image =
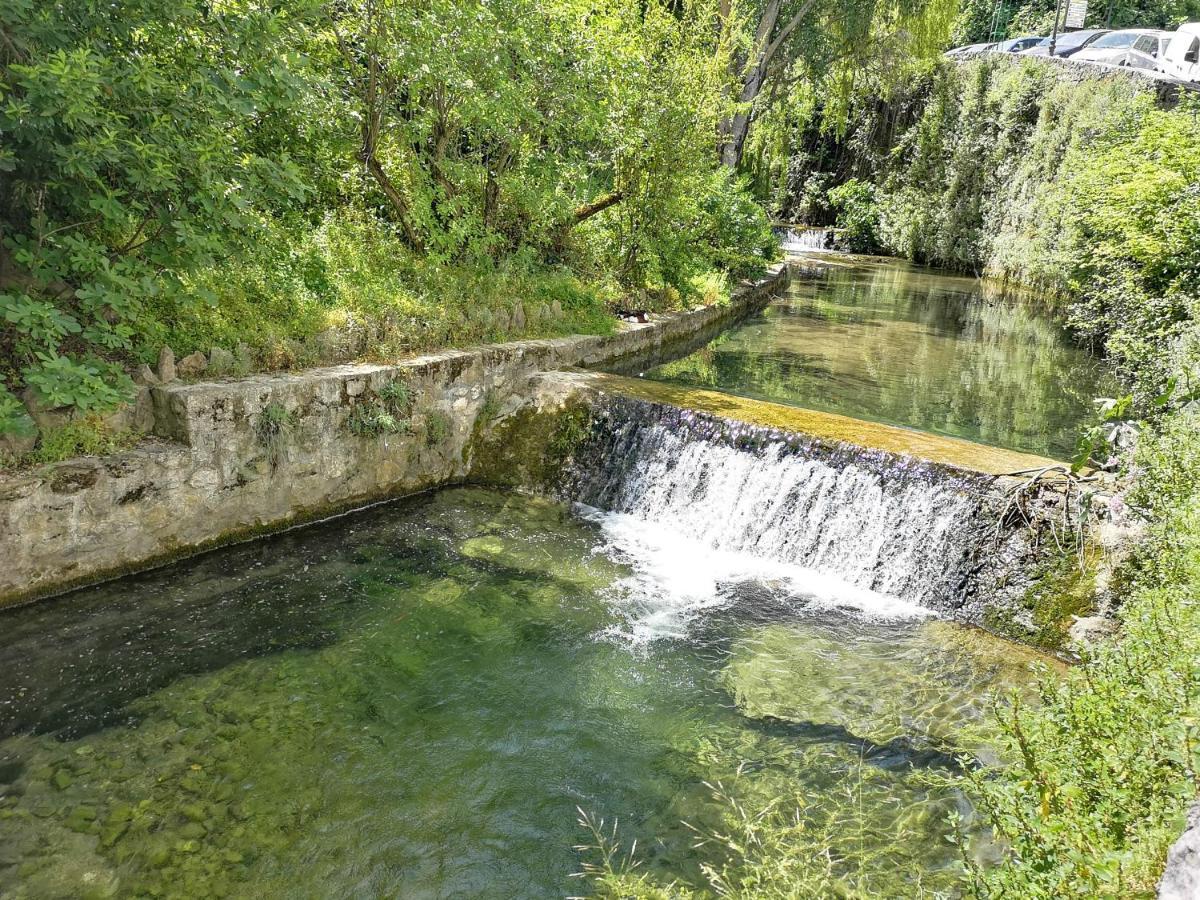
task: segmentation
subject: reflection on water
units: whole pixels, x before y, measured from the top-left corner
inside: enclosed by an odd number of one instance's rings
[[[1052,321],[1027,304],[984,298],[980,281],[926,270],[897,261],[850,257],[816,278],[794,280],[787,296],[689,356],[645,371],[648,378],[842,414],[1060,458],[1072,457],[1080,426],[1091,414],[1093,398],[1110,394],[1115,388],[1099,362],[1071,343]]]
[[[852,839],[877,844],[894,894],[955,883],[956,853],[944,840],[947,812],[970,813],[960,795],[926,777],[953,767],[952,745],[981,743],[974,735],[990,687],[1028,682],[1027,656],[972,631],[862,602],[863,590],[846,586],[847,609],[836,605],[837,584],[732,556],[697,578],[687,562],[704,551],[678,535],[644,548],[627,521],[500,492],[456,488],[209,555],[0,616],[0,895],[16,897],[151,896],[250,896],[559,897],[577,891],[576,807],[622,822],[622,836],[636,840],[650,869],[691,877],[710,857],[680,820],[713,828],[721,821],[702,782],[737,779],[748,799],[802,791],[812,810],[833,809],[858,822]],[[656,622],[669,619],[657,639],[632,641],[626,636]]]

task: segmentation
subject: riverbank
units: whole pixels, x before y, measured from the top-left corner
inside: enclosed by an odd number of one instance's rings
[[[646,324],[628,324],[612,335],[525,341],[416,357],[393,365],[357,364],[302,372],[195,384],[173,383],[148,388],[151,440],[120,454],[71,460],[20,473],[0,474],[0,550],[10,562],[0,577],[0,605],[24,601],[384,499],[464,480],[472,465],[469,449],[474,433],[525,404],[530,377],[544,369],[596,364],[660,345],[747,313],[788,280],[788,267],[779,263],[763,279],[742,285],[728,303],[658,317]]]

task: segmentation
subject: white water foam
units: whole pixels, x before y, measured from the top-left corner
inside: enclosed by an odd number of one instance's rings
[[[952,482],[933,477],[885,476],[852,458],[836,462],[775,444],[758,451],[740,449],[663,424],[632,421],[617,429],[600,455],[601,464],[579,473],[571,499],[650,524],[641,539],[653,547],[659,532],[687,536],[697,548],[690,563],[699,573],[719,559],[722,570],[744,564],[733,560],[756,560],[757,567],[778,564],[799,572],[821,573],[839,584],[853,585],[877,596],[893,596],[934,608],[946,605],[941,600],[953,590],[969,539],[976,502]]]
[[[757,582],[799,600],[807,611],[838,609],[874,619],[898,620],[930,617],[933,611],[893,596],[866,589],[806,567],[764,558],[745,551],[718,549],[703,540],[657,522],[648,521],[629,514],[605,512],[582,504],[575,504],[576,513],[599,526],[605,540],[596,550],[629,566],[634,573],[614,586],[613,598],[625,615],[625,624],[611,629],[605,634],[641,645],[657,639],[685,637],[689,625],[706,611],[730,603],[729,585]]]

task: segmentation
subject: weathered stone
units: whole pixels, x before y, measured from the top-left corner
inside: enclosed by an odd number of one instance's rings
[[[165,384],[167,384],[175,380],[178,376],[175,370],[175,351],[164,344],[162,349],[158,351],[158,380]]]
[[[27,427],[18,432],[0,435],[0,456],[18,457],[30,452],[35,448],[39,435],[37,428],[30,419]]]
[[[523,305],[519,301],[512,310],[511,326],[511,330],[519,333],[524,331],[526,327],[526,317]]]
[[[1189,809],[1186,829],[1169,850],[1165,869],[1158,885],[1158,900],[1194,900],[1200,896],[1200,803],[1196,803]]]
[[[500,309],[495,311],[494,322],[496,330],[502,333],[509,331],[511,326],[511,320],[506,310]]]
[[[149,433],[154,430],[155,420],[153,397],[151,391],[148,387],[144,387],[137,392],[133,407],[133,418],[132,425],[134,430],[141,433]]]
[[[1117,629],[1116,623],[1111,619],[1104,616],[1092,616],[1082,617],[1074,616],[1068,633],[1071,644],[1078,649],[1090,647],[1111,636],[1116,633]]]
[[[538,320],[542,323],[546,323],[550,321],[552,317],[550,307],[543,303],[538,308]]]
[[[146,386],[153,386],[160,383],[159,378],[147,364],[142,363],[134,374],[133,379],[135,384]]]
[[[208,375],[216,377],[226,376],[234,373],[236,365],[236,359],[231,352],[221,347],[215,346],[210,349],[208,357]]]
[[[236,366],[235,370],[235,374],[245,374],[251,371],[254,365],[254,359],[252,350],[246,343],[238,343],[235,348],[234,353]]]
[[[208,363],[207,359],[201,351],[196,351],[180,360],[176,368],[179,378],[196,378],[203,374],[207,369]]]
[[[757,289],[723,308],[697,315],[682,313],[635,333],[578,337],[552,342],[516,342],[415,357],[396,365],[346,365],[293,374],[258,375],[232,381],[187,384],[175,381],[145,389],[133,407],[152,415],[155,439],[113,458],[63,463],[0,477],[0,605],[41,596],[73,586],[378,499],[394,497],[464,480],[472,471],[472,406],[454,408],[463,395],[479,401],[486,395],[505,416],[537,400],[530,377],[547,369],[602,363],[758,308],[784,273],[778,270]],[[347,422],[352,404],[345,387],[352,379],[379,386],[399,379],[411,387],[416,413],[411,431],[348,440]],[[442,410],[444,421],[427,448],[430,429],[419,425],[430,410]],[[260,428],[267,407],[286,412],[278,429]],[[250,361],[250,349],[241,344],[234,356],[240,364]],[[168,375],[178,377],[172,355]]]
[[[555,319],[561,319],[564,315],[564,311],[560,301],[556,298],[550,306],[551,313]]]
[[[72,415],[70,408],[66,407],[52,407],[48,403],[34,387],[28,387],[21,393],[21,398],[31,419],[41,431],[61,427],[71,421]]]

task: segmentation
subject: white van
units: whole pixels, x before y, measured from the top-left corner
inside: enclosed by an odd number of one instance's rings
[[[1173,36],[1160,61],[1160,70],[1167,75],[1185,81],[1200,82],[1200,23],[1189,23],[1180,26]]]

